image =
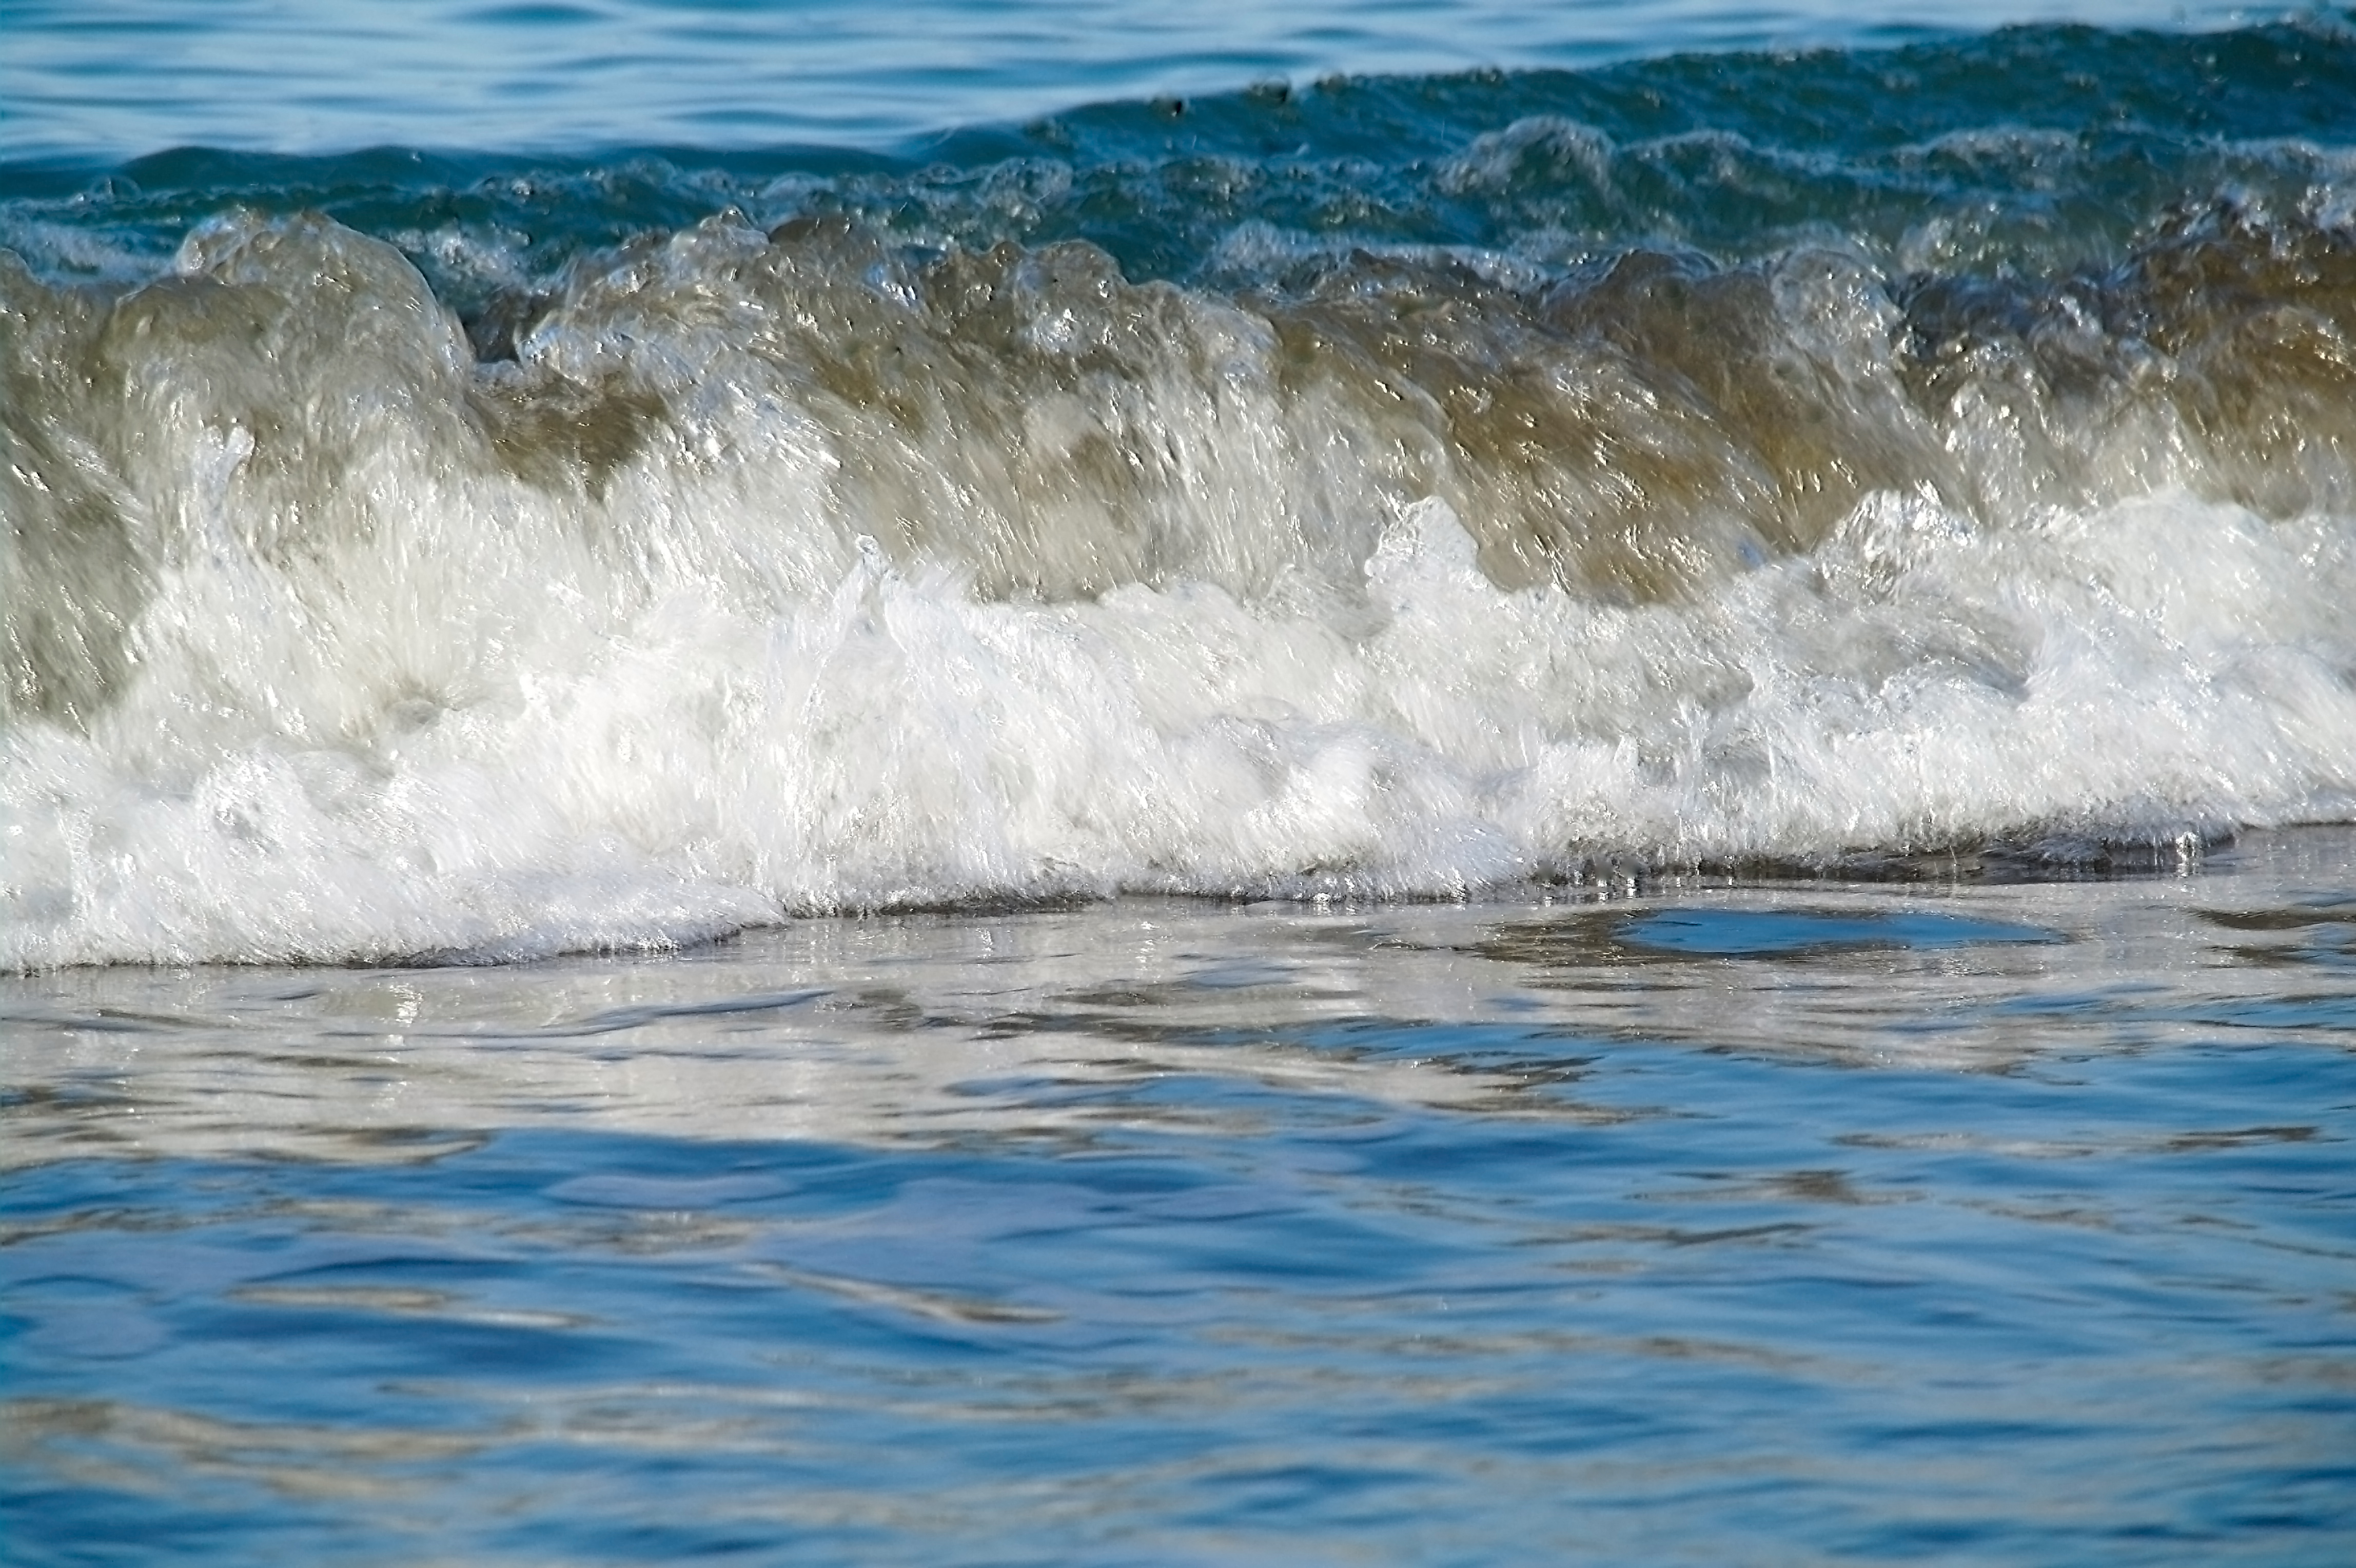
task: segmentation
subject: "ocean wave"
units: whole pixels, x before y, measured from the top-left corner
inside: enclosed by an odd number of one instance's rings
[[[923,233],[807,185],[769,229],[734,206],[621,242],[541,246],[526,224],[434,240],[419,196],[376,236],[317,213],[217,210],[136,281],[0,258],[0,964],[511,957],[688,942],[799,913],[1166,893],[1414,897],[1665,869],[1835,866],[1990,850],[2082,865],[2124,844],[2170,856],[2246,825],[2348,818],[2356,794],[2356,247],[2340,184],[2321,176],[2289,195],[2238,187],[2159,207],[2120,250],[2085,230],[2075,264],[1970,266],[1953,243],[1882,244],[1866,230],[1719,254],[1643,236],[1558,250],[1294,225],[1263,195],[1188,267],[1162,275],[1089,239]],[[1433,199],[1569,200],[1671,155],[1590,120],[1516,113],[1417,166]],[[1890,132],[1918,164],[2079,167],[2046,133],[1924,134]],[[895,176],[1053,204],[1105,178],[1165,185],[1161,167],[1075,177]],[[2269,166],[2322,169],[2328,146],[2273,142]],[[2011,170],[2022,205],[2070,205]],[[2177,169],[2199,189],[2213,144]]]

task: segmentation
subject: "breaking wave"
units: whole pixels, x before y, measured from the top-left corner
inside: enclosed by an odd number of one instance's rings
[[[2347,186],[2319,174],[2295,200],[2228,190],[2165,207],[2114,253],[2069,266],[1986,265],[1838,232],[1709,255],[1647,229],[1536,254],[1529,246],[1302,240],[1247,214],[1182,275],[1153,277],[1087,239],[926,236],[809,198],[766,231],[734,205],[671,231],[429,284],[432,257],[315,213],[226,208],[195,225],[166,266],[92,282],[0,254],[0,964],[509,956],[690,941],[805,912],[1166,893],[1414,897],[1657,869],[1886,865],[1936,854],[2084,863],[2356,811],[2356,256]],[[1590,194],[1628,173],[1629,148],[1558,116],[1526,115],[1417,167],[1433,202],[1504,184]]]

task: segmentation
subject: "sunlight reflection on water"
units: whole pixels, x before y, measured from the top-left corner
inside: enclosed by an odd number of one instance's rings
[[[1350,908],[1137,902],[1059,913],[807,922],[662,961],[577,959],[487,971],[79,971],[0,982],[7,1067],[4,1501],[41,1563],[175,1538],[195,1561],[608,1560],[736,1550],[890,1561],[1365,1556],[1481,1561],[1576,1552],[1669,1562],[1965,1551],[1981,1561],[2209,1561],[2226,1544],[2273,1561],[2321,1561],[2356,1538],[2356,1262],[2345,1147],[2356,1130],[2355,997],[2333,959],[2356,878],[2356,834],[2334,830],[2247,841],[2192,876],[2028,885],[1660,886],[1627,900]]]

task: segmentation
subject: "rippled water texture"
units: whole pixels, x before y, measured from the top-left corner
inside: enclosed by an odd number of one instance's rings
[[[808,921],[664,961],[559,960],[508,969],[76,972],[5,981],[4,1482],[14,1563],[187,1562],[1018,1561],[1647,1562],[2340,1563],[2356,1544],[2356,836],[2319,830],[2245,841],[2188,875],[2070,884],[1676,886],[1571,902],[1361,908],[1132,902],[1072,912]]]
[[[632,146],[885,145],[957,127],[1023,119],[1087,102],[1234,90],[1249,82],[1350,73],[1415,73],[1487,67],[1571,66],[1662,51],[1890,40],[1925,31],[1921,15],[1886,5],[1838,5],[1821,0],[1672,0],[1637,6],[1604,0],[1528,5],[1504,0],[1312,0],[1279,6],[1226,4],[1176,8],[1126,0],[908,1],[887,7],[830,0],[571,0],[544,5],[435,0],[389,7],[345,0],[294,5],[252,0],[193,6],[165,0],[5,0],[0,5],[0,154],[126,156],[186,145],[328,153],[380,144],[573,151]],[[2162,8],[2123,0],[1987,0],[1948,26],[2064,20],[2115,25],[2238,20],[2248,9],[2205,0]]]
[[[2039,7],[2042,26],[1955,37],[1873,6],[1292,6],[1251,16],[1043,6],[0,5],[0,1557],[16,1564],[873,1563],[2351,1563],[2356,1552],[2356,25],[2349,15]]]

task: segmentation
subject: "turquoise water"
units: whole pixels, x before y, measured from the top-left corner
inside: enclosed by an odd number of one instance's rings
[[[2022,5],[1957,32],[1883,7],[1376,5],[1179,16],[1116,5],[67,6],[0,0],[0,1545],[9,1563],[914,1562],[2344,1563],[2356,1547],[2356,29],[2346,12]]]

